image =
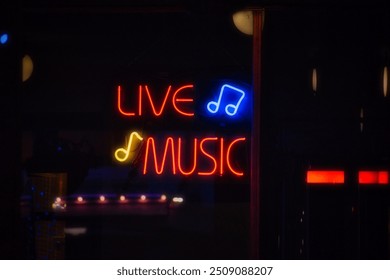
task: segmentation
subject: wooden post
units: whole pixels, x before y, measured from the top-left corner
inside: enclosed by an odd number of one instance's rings
[[[260,200],[260,105],[261,83],[261,44],[262,24],[263,10],[253,10],[253,96],[252,113],[253,111],[252,124],[251,151],[251,179],[250,208],[250,251],[252,259],[260,259],[260,241],[259,227],[260,221],[260,206],[259,208]]]

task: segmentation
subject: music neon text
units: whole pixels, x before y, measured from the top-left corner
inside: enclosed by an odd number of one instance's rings
[[[192,153],[188,153],[188,148],[185,153],[184,151],[181,137],[176,138],[170,137],[166,138],[162,157],[157,157],[156,142],[153,137],[149,137],[146,141],[146,146],[144,160],[143,174],[147,174],[150,167],[149,161],[151,156],[154,163],[154,170],[156,174],[163,174],[167,167],[172,174],[190,175],[195,174],[203,176],[213,175],[216,174],[219,166],[219,175],[224,175],[224,165],[228,171],[237,176],[243,176],[244,172],[240,170],[232,164],[232,151],[238,143],[246,141],[245,137],[235,138],[233,141],[226,143],[226,150],[224,146],[225,139],[216,137],[204,138],[201,139],[193,138]],[[192,162],[185,171],[183,165],[183,154],[191,155],[192,161],[187,159],[187,160]],[[206,164],[206,168],[199,167],[199,159],[207,159],[210,164]],[[169,166],[168,168],[168,155],[170,159]],[[217,147],[219,148],[217,152],[213,151]]]
[[[159,175],[168,173],[175,174],[208,176],[217,174],[224,175],[226,171],[237,176],[243,176],[244,172],[235,164],[232,158],[233,150],[242,142],[243,144],[246,140],[245,136],[228,140],[222,137],[193,138],[192,145],[183,145],[184,140],[180,137],[167,137],[164,143],[156,143],[155,137],[148,137],[145,141],[143,172],[144,175],[152,172]],[[126,148],[120,148],[115,151],[115,158],[121,162],[126,161],[125,157],[129,154],[129,151],[132,146],[132,139],[136,136],[138,140],[143,141],[136,132],[131,132],[128,144]]]
[[[127,117],[142,116],[145,103],[149,103],[151,111],[154,116],[159,117],[163,114],[167,106],[168,100],[170,100],[174,111],[183,116],[189,117],[193,117],[194,113],[188,107],[189,103],[193,103],[193,98],[189,97],[188,94],[189,91],[193,91],[193,84],[190,84],[179,87],[175,91],[172,86],[168,86],[163,99],[161,103],[157,104],[156,98],[153,96],[152,92],[147,85],[138,85],[138,107],[136,111],[131,111],[124,106],[124,94],[121,86],[118,86],[117,91],[117,106],[118,110],[122,115]],[[143,100],[146,94],[146,101]]]

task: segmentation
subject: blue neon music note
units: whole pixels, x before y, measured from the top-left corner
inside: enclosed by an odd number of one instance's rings
[[[239,107],[245,96],[245,92],[244,91],[240,89],[227,84],[224,84],[221,88],[218,99],[217,101],[211,101],[207,104],[207,108],[209,112],[214,114],[217,113],[221,104],[223,94],[228,90],[226,89],[230,89],[228,92],[237,96],[239,96],[238,101],[235,103],[230,103],[226,105],[225,110],[226,114],[230,116],[234,116],[237,112]]]

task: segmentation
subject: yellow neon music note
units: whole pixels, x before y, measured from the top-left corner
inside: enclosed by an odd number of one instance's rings
[[[115,157],[117,161],[122,162],[126,161],[129,157],[130,151],[130,149],[132,145],[133,140],[133,136],[136,136],[138,140],[142,141],[144,139],[136,132],[132,132],[130,135],[127,147],[126,149],[124,148],[118,148],[115,152]],[[121,153],[125,156],[122,157],[118,154]]]

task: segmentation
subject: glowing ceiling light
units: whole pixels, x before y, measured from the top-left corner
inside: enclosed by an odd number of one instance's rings
[[[63,200],[59,197],[57,197],[55,201],[57,203],[59,203]]]
[[[83,202],[83,197],[82,196],[78,196],[77,198],[77,202]]]
[[[126,197],[123,195],[121,195],[119,199],[122,203],[123,202],[126,200]]]
[[[383,72],[383,91],[384,97],[387,97],[388,89],[388,68],[389,67],[385,66]]]
[[[244,11],[239,11],[233,14],[233,20],[234,24],[239,31],[247,35],[253,35],[253,12],[249,10],[242,10]]]
[[[145,195],[141,195],[140,198],[141,201],[146,201],[146,197],[147,198]]]
[[[167,196],[165,195],[161,195],[160,200],[162,201],[166,201],[167,200]]]
[[[102,202],[106,201],[106,199],[104,195],[101,195],[99,198],[100,202]]]

